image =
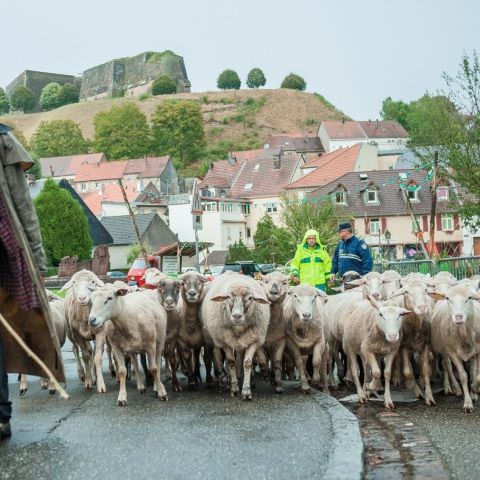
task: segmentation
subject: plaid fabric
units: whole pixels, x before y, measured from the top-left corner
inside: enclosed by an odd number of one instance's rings
[[[23,254],[16,240],[13,226],[2,198],[0,196],[0,286],[8,292],[16,301],[19,307],[25,310],[30,310],[39,307],[40,303],[37,297],[34,285],[29,273]]]

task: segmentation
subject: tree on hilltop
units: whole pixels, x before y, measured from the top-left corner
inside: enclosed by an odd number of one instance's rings
[[[10,99],[10,103],[13,110],[19,110],[28,113],[32,111],[35,107],[36,103],[36,99],[34,94],[32,90],[28,88],[23,86],[18,86],[14,91]]]
[[[0,114],[8,113],[10,110],[10,102],[3,88],[0,87]]]
[[[69,83],[66,83],[62,85],[58,94],[58,105],[61,106],[74,103],[78,103],[79,99],[79,92],[77,87],[73,84]]]
[[[146,117],[136,104],[129,102],[121,106],[113,107],[107,111],[97,113],[94,118],[95,136],[95,148],[97,152],[104,152],[109,160],[139,158],[152,153],[151,132]]]
[[[39,102],[42,110],[51,110],[57,108],[59,105],[59,101],[58,99],[61,88],[60,84],[56,82],[52,82],[47,84],[42,88]]]
[[[235,71],[230,69],[225,69],[219,76],[217,80],[217,87],[223,90],[232,89],[236,89],[236,90],[240,89],[241,81],[238,75]]]
[[[171,94],[176,93],[177,89],[176,84],[173,79],[166,75],[162,75],[155,80],[152,85],[152,95],[156,95]]]
[[[266,83],[266,78],[263,72],[260,68],[253,68],[248,74],[246,83],[249,88],[258,88],[265,85]]]
[[[30,144],[31,151],[36,158],[71,155],[87,153],[89,148],[88,142],[85,139],[78,124],[70,120],[55,120],[53,121],[42,121],[32,137]]]
[[[66,256],[76,256],[80,259],[91,259],[92,242],[89,232],[87,219],[79,203],[70,195],[68,191],[58,186],[54,180],[48,178],[43,189],[34,202],[39,221],[43,244],[48,258],[51,264],[58,265],[61,259]]]
[[[281,84],[281,88],[292,89],[300,91],[305,91],[307,85],[304,79],[300,76],[296,74],[292,73],[291,73],[285,77]]]

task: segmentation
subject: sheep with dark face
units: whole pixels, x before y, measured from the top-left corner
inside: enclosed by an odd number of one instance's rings
[[[200,308],[201,318],[208,337],[213,343],[215,347],[215,370],[217,374],[222,371],[220,348],[224,350],[227,362],[230,379],[230,386],[232,395],[239,394],[238,380],[235,365],[235,353],[243,356],[243,378],[242,395],[245,400],[252,400],[251,381],[253,358],[258,348],[264,344],[270,319],[270,313],[269,302],[261,285],[250,277],[236,273],[221,274],[208,288]]]

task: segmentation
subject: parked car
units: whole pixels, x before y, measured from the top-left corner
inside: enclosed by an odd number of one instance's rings
[[[244,261],[239,261],[237,262],[225,264],[222,270],[222,274],[227,271],[232,271],[240,273],[251,276],[255,278],[260,278],[261,272],[259,265],[257,263]]]
[[[276,266],[273,264],[259,264],[260,270],[262,274],[267,274],[272,272],[275,271]]]
[[[127,276],[128,284],[131,285],[138,285],[138,287],[143,286],[145,282],[143,278],[146,268],[159,268],[158,257],[152,256],[148,256],[148,266],[143,257],[137,258],[133,263],[128,272]]]
[[[110,271],[108,272],[107,273],[107,277],[113,278],[117,278],[124,277],[127,275],[124,272],[120,271]]]

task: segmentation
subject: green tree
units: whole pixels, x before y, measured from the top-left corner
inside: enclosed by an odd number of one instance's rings
[[[266,83],[266,78],[263,72],[260,68],[253,68],[248,74],[246,83],[249,88],[258,88],[265,85]]]
[[[223,90],[232,89],[236,89],[236,90],[240,89],[241,81],[238,75],[235,71],[230,69],[225,69],[219,76],[217,80],[217,87]]]
[[[0,114],[4,114],[9,112],[10,110],[10,102],[3,88],[0,87]]]
[[[18,86],[14,91],[10,99],[10,103],[13,110],[19,110],[25,113],[31,112],[35,107],[36,103],[36,99],[34,94],[32,90],[28,88],[23,86]]]
[[[395,102],[391,97],[387,97],[382,103],[382,109],[380,113],[381,117],[385,120],[392,120],[396,121],[402,125],[409,132],[409,127],[407,118],[410,110],[410,105],[400,100]]]
[[[173,100],[163,102],[159,105],[153,114],[151,119],[154,148],[155,153],[161,155],[170,155],[173,159],[178,167],[184,167],[201,157],[205,146],[205,137],[203,119],[200,106],[195,102],[183,100],[178,101]]]
[[[295,250],[295,244],[291,235],[286,229],[278,227],[274,224],[272,218],[267,214],[258,222],[256,231],[253,237],[255,248],[253,252],[253,257],[256,262],[261,263],[271,263],[284,264],[293,258]]]
[[[62,85],[58,94],[58,106],[61,106],[74,103],[78,103],[79,99],[79,93],[78,88],[74,85],[70,83],[66,83]]]
[[[152,148],[151,133],[146,117],[134,103],[128,102],[121,106],[113,107],[108,111],[101,112],[97,113],[94,119],[95,135],[95,149],[99,152],[104,152],[109,160],[136,158],[142,157],[151,153]]]
[[[53,121],[42,121],[32,137],[30,144],[30,148],[33,155],[37,158],[80,154],[88,152],[89,146],[82,134],[79,125],[70,120],[55,120]]]
[[[59,101],[58,99],[61,88],[60,84],[56,82],[52,82],[45,85],[42,89],[40,97],[40,106],[42,110],[51,110],[57,108],[59,105]]]
[[[34,202],[39,220],[43,243],[48,258],[51,264],[58,265],[61,259],[66,256],[76,256],[80,259],[87,259],[91,258],[92,241],[89,234],[87,219],[79,203],[70,195],[68,191],[59,187],[53,179],[47,179],[43,189]]]
[[[248,261],[253,259],[252,251],[245,246],[241,240],[235,243],[229,246],[226,261],[228,263],[239,261]]]
[[[153,82],[152,87],[152,95],[156,95],[171,94],[176,93],[177,87],[175,81],[167,75],[164,75],[159,77]]]
[[[327,198],[310,198],[300,202],[284,200],[284,206],[282,215],[286,230],[287,230],[296,244],[301,242],[305,233],[308,229],[314,229],[319,232],[320,240],[327,248],[332,249],[335,247],[338,241],[337,232],[337,227],[340,220],[345,220],[344,217],[339,217],[332,202]]]
[[[285,77],[281,84],[281,88],[292,89],[301,91],[305,91],[307,85],[304,79],[300,76],[296,74],[292,73],[291,73]]]

